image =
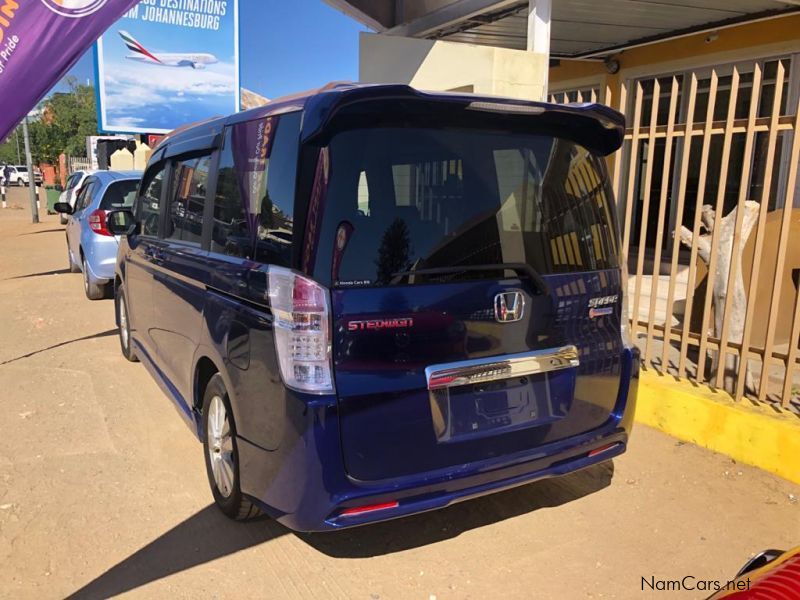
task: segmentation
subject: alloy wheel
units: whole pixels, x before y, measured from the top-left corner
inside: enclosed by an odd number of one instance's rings
[[[85,291],[88,295],[89,289],[89,285],[90,285],[88,273],[87,264],[85,259],[83,259],[82,262],[83,279]]]
[[[217,489],[223,497],[228,498],[233,490],[234,478],[233,442],[230,425],[224,403],[221,397],[214,395],[209,404],[209,411],[207,423],[208,449],[212,472]]]
[[[127,313],[125,300],[121,298],[119,304],[119,324],[122,343],[125,349],[129,349],[129,333]]]

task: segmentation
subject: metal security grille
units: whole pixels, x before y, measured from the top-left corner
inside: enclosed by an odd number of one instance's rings
[[[784,56],[623,82],[615,89],[606,86],[601,100],[626,114],[628,125],[623,150],[611,158],[612,184],[621,213],[622,253],[628,259],[631,329],[641,349],[644,366],[727,390],[737,398],[746,396],[800,410],[800,374],[797,370],[800,327],[800,217],[797,170],[800,157],[800,77],[797,57]],[[551,95],[552,102],[581,101],[588,92],[573,90]],[[590,99],[599,95],[591,89]]]
[[[68,170],[69,174],[73,173],[80,170],[91,170],[91,162],[89,158],[83,157],[77,157],[69,156],[68,159]]]
[[[586,87],[582,88],[551,93],[548,100],[552,103],[556,103],[560,104],[573,103],[596,102],[600,99],[600,89],[597,87]]]

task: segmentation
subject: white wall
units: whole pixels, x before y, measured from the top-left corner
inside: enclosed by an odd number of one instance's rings
[[[547,62],[546,55],[530,52],[451,42],[416,39],[367,33],[362,33],[360,37],[360,81],[366,83],[406,83],[423,90],[439,90],[471,89],[478,94],[506,96],[531,100],[543,100]]]

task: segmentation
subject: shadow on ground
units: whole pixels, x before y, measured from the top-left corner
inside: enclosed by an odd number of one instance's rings
[[[70,273],[70,270],[65,268],[65,269],[54,270],[50,271],[21,275],[8,278],[6,280],[10,281],[11,280],[31,278],[44,276],[66,274]]]
[[[51,229],[41,230],[19,234],[19,236],[24,236],[41,234],[59,232],[64,233],[65,229],[63,227]]]
[[[34,356],[41,353],[74,343],[92,339],[108,337],[117,335],[118,331],[116,328],[105,331],[62,342],[37,350],[0,362],[0,366],[5,365]]]
[[[457,504],[441,510],[378,524],[329,533],[297,534],[270,519],[264,518],[246,523],[231,522],[213,505],[208,506],[142,548],[72,594],[69,599],[100,599],[119,595],[171,575],[286,535],[295,535],[316,550],[334,558],[361,558],[394,553],[457,537],[463,532],[495,523],[544,508],[557,506],[579,499],[610,485],[614,469],[610,462],[559,478],[544,480],[496,494]]]
[[[165,577],[240,551],[289,533],[289,530],[268,519],[245,523],[233,522],[223,515],[214,505],[210,505],[165,533],[72,594],[68,599],[104,599],[119,595]]]

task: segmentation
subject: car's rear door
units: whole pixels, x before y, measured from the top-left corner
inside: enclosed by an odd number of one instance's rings
[[[159,160],[149,166],[144,175],[139,196],[136,202],[136,217],[138,224],[136,233],[128,237],[125,260],[125,282],[131,328],[138,342],[143,345],[150,358],[155,358],[156,347],[152,335],[154,326],[153,305],[153,288],[156,269],[161,262],[164,243],[162,239],[163,231],[161,210],[167,190],[166,180],[168,164],[166,160]]]
[[[416,128],[407,126],[348,130],[335,136],[328,147],[330,169],[314,275],[332,288],[333,350],[344,458],[349,475],[360,480],[379,480],[457,466],[499,456],[527,452],[600,427],[613,417],[620,383],[620,310],[621,286],[612,198],[603,161],[575,143],[545,135],[500,133],[495,131]]]

